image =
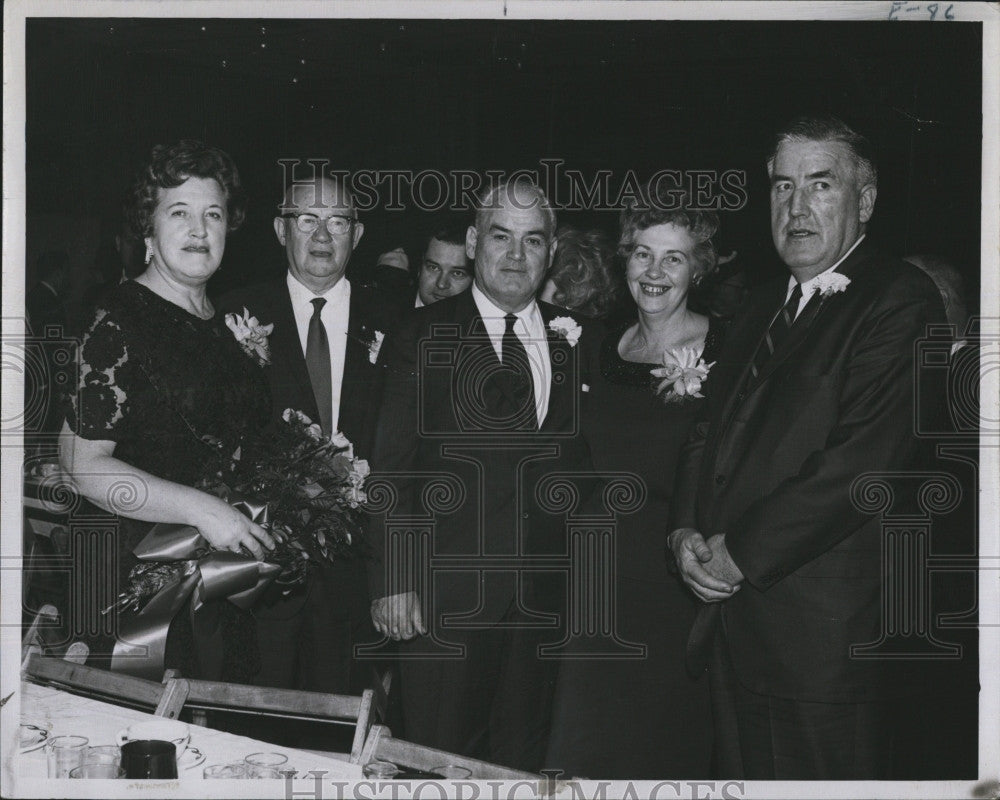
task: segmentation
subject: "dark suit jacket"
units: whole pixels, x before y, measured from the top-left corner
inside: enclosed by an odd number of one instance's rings
[[[716,626],[721,622],[741,684],[758,693],[810,701],[858,702],[906,690],[887,661],[850,659],[850,645],[876,641],[880,633],[881,521],[852,502],[852,483],[863,473],[918,468],[923,450],[914,434],[915,344],[929,323],[943,321],[943,308],[936,288],[924,274],[903,262],[879,256],[865,241],[837,269],[852,281],[845,291],[822,298],[815,294],[757,379],[747,383],[750,359],[787,292],[787,275],[759,288],[734,326],[710,379],[709,422],[698,425],[681,459],[674,526],[698,528],[706,537],[725,532],[728,549],[747,579],[731,600],[703,607],[693,629],[688,653],[699,663]]]
[[[314,421],[320,419],[296,325],[285,277],[279,279],[232,291],[223,297],[219,304],[219,313],[241,312],[244,307],[264,325],[273,323],[275,327],[269,338],[271,362],[265,369],[272,397],[272,421],[278,421],[286,408],[302,411]],[[369,343],[376,331],[387,332],[398,320],[398,309],[391,303],[381,303],[372,290],[352,282],[347,342],[338,427],[355,446],[355,453],[364,459],[371,451],[377,404],[377,371],[370,358]]]
[[[554,473],[590,470],[589,450],[579,432],[580,392],[584,382],[582,353],[591,345],[587,325],[576,347],[547,328],[552,377],[547,415],[540,430],[512,432],[506,424],[490,422],[515,414],[515,405],[502,378],[495,374],[500,366],[470,291],[413,311],[383,346],[379,365],[385,370],[383,396],[372,462],[373,470],[391,482],[395,501],[370,519],[369,538],[379,557],[369,567],[369,585],[373,598],[416,588],[427,602],[426,588],[407,580],[386,585],[386,519],[411,519],[420,524],[433,523],[432,548],[435,556],[513,556],[514,566],[507,573],[434,570],[432,619],[440,619],[441,614],[475,613],[476,623],[493,624],[500,619],[519,590],[522,606],[536,610],[556,611],[562,604],[565,582],[524,571],[515,576],[518,555],[566,552],[565,511],[544,479]],[[453,495],[423,491],[434,475],[452,476]],[[582,324],[582,317],[547,304],[539,303],[546,324],[557,316],[571,316]]]

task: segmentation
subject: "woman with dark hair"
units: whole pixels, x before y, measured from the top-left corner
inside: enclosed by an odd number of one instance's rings
[[[620,284],[612,270],[615,249],[604,232],[599,230],[582,231],[571,228],[562,228],[557,235],[557,249],[547,278],[538,299],[599,319],[606,317],[613,311],[621,296]]]
[[[145,271],[111,291],[93,317],[79,348],[79,382],[71,394],[60,450],[60,461],[82,496],[120,517],[116,542],[117,584],[99,589],[114,596],[127,586],[129,571],[137,562],[132,550],[156,522],[194,525],[212,548],[251,553],[258,559],[274,544],[267,532],[224,501],[197,488],[213,447],[232,454],[244,435],[266,423],[270,406],[268,391],[259,366],[241,350],[229,328],[218,318],[205,290],[208,280],[220,267],[228,233],[238,228],[244,217],[244,199],[237,170],[227,153],[196,141],[184,140],[168,146],[158,146],[134,183],[128,217],[137,240],[145,244]],[[224,600],[203,604],[197,613],[177,613],[167,635],[165,665],[180,668],[185,676],[249,682],[256,668],[257,651],[250,616]],[[105,658],[111,653],[112,639],[90,650]]]
[[[597,472],[632,473],[645,484],[645,503],[635,512],[617,517],[613,627],[620,641],[633,646],[632,658],[570,657],[561,662],[547,766],[570,775],[599,779],[654,778],[709,775],[711,732],[707,680],[694,681],[685,670],[685,644],[696,610],[696,599],[668,570],[665,554],[665,537],[677,459],[704,398],[705,384],[719,345],[717,325],[686,306],[691,287],[715,269],[716,254],[712,239],[719,225],[713,212],[664,209],[649,202],[623,212],[618,253],[625,262],[625,281],[639,316],[609,329],[588,392],[583,395],[583,422]]]

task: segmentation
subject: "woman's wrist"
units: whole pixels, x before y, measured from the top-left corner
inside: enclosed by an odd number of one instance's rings
[[[214,510],[220,500],[212,495],[197,489],[185,487],[187,495],[181,505],[182,516],[181,523],[197,527],[201,521]]]

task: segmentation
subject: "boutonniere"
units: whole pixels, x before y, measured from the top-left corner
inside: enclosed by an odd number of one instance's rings
[[[270,364],[270,354],[268,338],[274,328],[274,324],[261,325],[256,317],[250,315],[249,311],[244,306],[242,316],[234,313],[225,314],[224,322],[233,333],[240,347],[261,366]]]
[[[651,370],[651,375],[660,380],[654,391],[656,395],[661,395],[664,402],[681,402],[688,398],[703,398],[701,391],[702,385],[715,363],[706,364],[702,356],[704,346],[695,347],[678,348],[665,351],[662,358],[663,366]]]
[[[580,337],[582,330],[581,326],[571,317],[563,316],[555,318],[548,323],[548,328],[557,334],[563,336],[567,341],[571,347],[575,347]]]
[[[371,364],[376,364],[379,352],[385,337],[385,334],[380,331],[376,330],[371,332],[371,336],[367,341],[369,360]]]
[[[368,359],[373,365],[378,359],[378,351],[382,349],[382,342],[385,338],[385,334],[380,331],[374,331],[366,325],[361,325],[361,335],[356,338],[368,348]]]
[[[828,297],[834,294],[842,292],[850,285],[851,281],[848,277],[840,273],[834,272],[829,272],[818,275],[813,286],[813,292],[818,291],[821,297]]]

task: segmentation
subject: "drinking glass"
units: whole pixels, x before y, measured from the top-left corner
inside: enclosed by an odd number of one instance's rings
[[[86,737],[72,735],[56,736],[49,740],[46,746],[48,773],[48,778],[63,778],[68,777],[70,771],[81,765],[89,741]]]
[[[373,761],[363,766],[363,771],[364,777],[372,779],[381,779],[388,780],[393,778],[399,773],[399,769],[396,765],[389,762],[377,761]]]
[[[125,774],[123,769],[116,764],[110,763],[101,763],[89,762],[70,770],[69,777],[76,779],[116,779],[123,778]]]
[[[256,753],[246,756],[245,761],[248,765],[259,767],[279,767],[288,761],[287,755],[274,752],[263,752]]]
[[[444,778],[453,780],[468,779],[471,775],[471,770],[461,766],[448,764],[432,768],[430,771]]]
[[[203,771],[203,778],[208,779],[241,779],[249,777],[248,771],[249,765],[245,763],[237,763],[213,765],[205,768]]]
[[[249,777],[256,779],[278,779],[283,777],[282,772],[277,768],[271,767],[249,766]]]
[[[121,751],[119,747],[112,745],[105,746],[89,746],[83,754],[82,765],[93,764],[114,764],[117,768],[121,762]]]

